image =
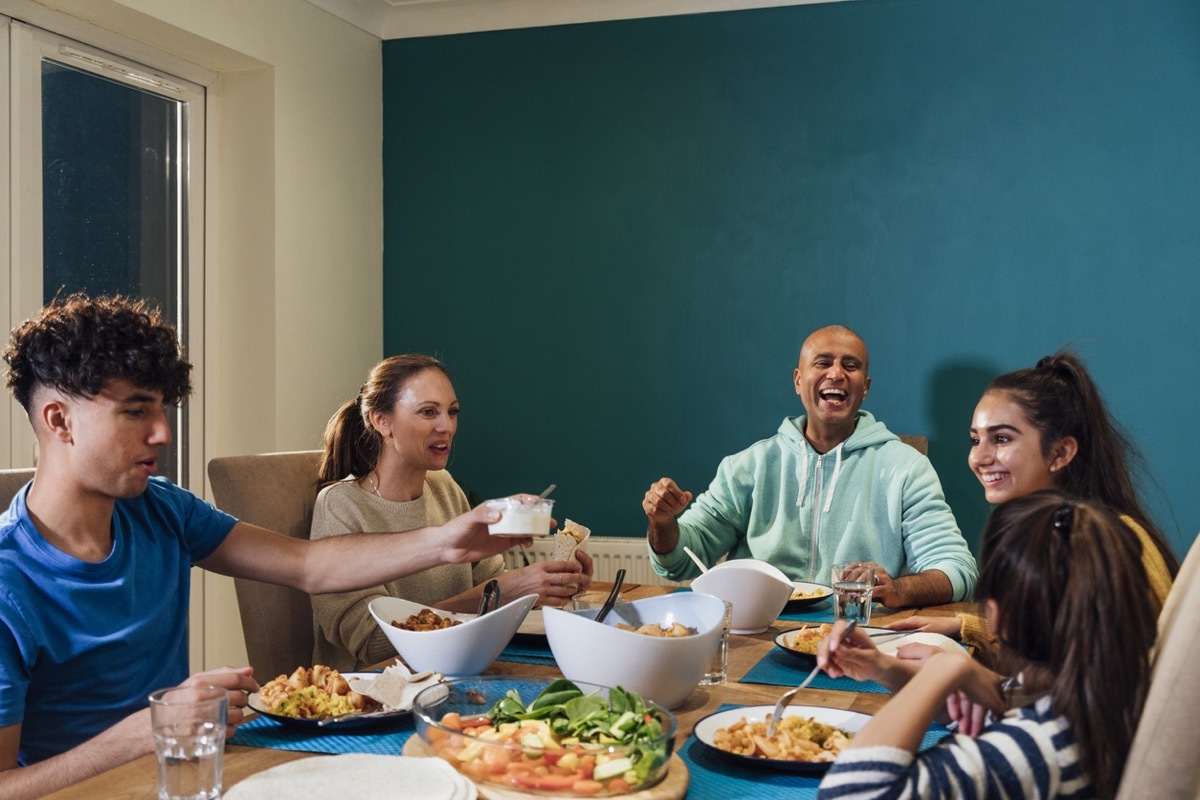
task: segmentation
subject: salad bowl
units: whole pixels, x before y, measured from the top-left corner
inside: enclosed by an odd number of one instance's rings
[[[482,786],[491,785],[533,793],[560,796],[609,796],[643,791],[665,779],[673,751],[677,724],[673,715],[663,707],[624,689],[550,678],[505,676],[483,676],[448,681],[422,691],[415,699],[413,711],[417,735],[427,752],[444,760]]]

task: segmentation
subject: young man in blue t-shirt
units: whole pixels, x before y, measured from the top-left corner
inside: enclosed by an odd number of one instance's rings
[[[482,506],[442,526],[404,533],[343,536],[312,542],[289,538],[237,520],[155,474],[159,449],[172,440],[165,409],[184,401],[191,390],[190,371],[173,328],[144,303],[120,298],[92,299],[77,295],[53,303],[14,331],[3,356],[8,365],[7,384],[26,411],[38,441],[41,456],[34,478],[0,516],[0,798],[37,797],[153,751],[147,696],[154,689],[183,682],[217,684],[230,690],[230,725],[240,723],[248,692],[258,689],[249,667],[216,669],[188,678],[186,633],[190,569],[194,564],[219,573],[290,586],[311,593],[349,590],[380,584],[442,563],[475,561],[504,550],[511,542],[488,536],[486,525],[500,515]]]

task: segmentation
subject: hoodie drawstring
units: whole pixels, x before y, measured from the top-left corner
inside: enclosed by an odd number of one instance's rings
[[[835,456],[835,462],[833,472],[826,495],[825,503],[823,509],[826,513],[830,511],[840,472],[844,442],[838,445],[834,452]],[[808,470],[808,457],[800,459],[799,489],[795,503],[797,507],[802,507],[807,484]],[[814,506],[820,502],[820,497],[814,497]],[[821,460],[822,456],[818,454],[816,459]],[[814,486],[814,493],[820,487]]]
[[[836,457],[833,475],[826,496],[826,500],[823,511],[827,513],[830,511],[840,472],[840,467],[842,459],[842,453],[844,441],[836,447]]]

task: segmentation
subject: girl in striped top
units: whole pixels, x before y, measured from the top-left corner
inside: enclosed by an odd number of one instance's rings
[[[1115,794],[1146,694],[1155,623],[1136,535],[1106,508],[1046,490],[1005,503],[993,512],[983,536],[980,580],[975,588],[990,626],[1020,670],[1017,681],[1009,682],[962,654],[939,653],[920,666],[878,653],[868,637],[857,631],[837,646],[841,623],[819,648],[818,659],[829,675],[877,680],[898,693],[849,744],[822,783],[819,798],[926,798],[943,797],[1112,798]],[[942,710],[959,724],[959,732],[926,752],[916,753],[923,732]]]

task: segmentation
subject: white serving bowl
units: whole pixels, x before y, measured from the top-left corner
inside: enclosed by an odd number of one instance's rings
[[[731,632],[741,634],[754,634],[763,632],[777,619],[787,603],[794,588],[789,578],[780,570],[769,563],[753,559],[735,559],[718,564],[691,582],[692,591],[709,594],[732,604]]]
[[[448,677],[479,675],[490,665],[507,645],[537,599],[537,594],[528,594],[482,616],[444,611],[428,605],[391,597],[378,597],[370,602],[369,608],[376,621],[397,651],[414,671],[432,670]],[[433,631],[410,631],[391,625],[393,620],[402,621],[426,608],[432,608],[440,616],[460,620],[463,624]]]
[[[542,610],[548,643],[561,672],[569,680],[621,687],[633,691],[667,708],[677,707],[686,700],[710,666],[719,646],[723,626],[724,604],[711,595],[689,592],[643,599],[617,605],[601,625],[594,621],[598,608],[570,611],[547,607]],[[650,622],[669,627],[675,621],[696,630],[696,634],[684,637],[657,637],[618,629],[615,624],[622,622],[637,627]]]

